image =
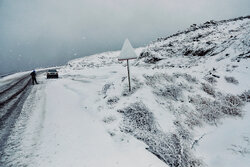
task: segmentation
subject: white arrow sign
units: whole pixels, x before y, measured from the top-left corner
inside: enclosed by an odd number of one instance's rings
[[[124,43],[119,57],[118,56],[118,60],[122,60],[135,59],[137,58],[137,56],[135,52],[128,39],[126,39]]]
[[[131,91],[130,77],[129,64],[129,59],[136,59],[137,57],[136,53],[135,52],[128,39],[126,39],[124,43],[119,57],[118,58],[119,61],[126,60],[127,60],[127,65],[128,77],[129,87],[129,91]]]

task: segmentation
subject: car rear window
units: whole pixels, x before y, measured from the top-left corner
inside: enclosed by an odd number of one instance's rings
[[[53,70],[48,70],[48,72],[56,72],[58,71],[51,69]]]

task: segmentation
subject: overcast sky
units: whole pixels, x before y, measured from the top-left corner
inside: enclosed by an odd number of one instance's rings
[[[0,74],[13,71],[28,70],[37,67],[41,67],[64,64],[69,60],[79,57],[86,56],[91,54],[114,50],[120,50],[125,39],[128,38],[134,47],[144,46],[159,37],[165,37],[188,27],[194,23],[199,24],[209,20],[220,20],[249,15],[250,7],[250,0],[0,0]]]

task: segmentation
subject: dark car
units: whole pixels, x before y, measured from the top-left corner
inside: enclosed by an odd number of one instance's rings
[[[47,78],[58,78],[58,71],[55,69],[51,69],[47,71]]]

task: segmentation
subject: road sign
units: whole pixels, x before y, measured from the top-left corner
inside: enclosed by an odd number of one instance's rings
[[[126,39],[124,43],[120,54],[118,58],[119,62],[120,61],[126,60],[127,62],[128,79],[129,85],[129,91],[131,91],[130,75],[129,64],[129,60],[132,59],[137,59],[137,56],[133,48],[128,39]]]

